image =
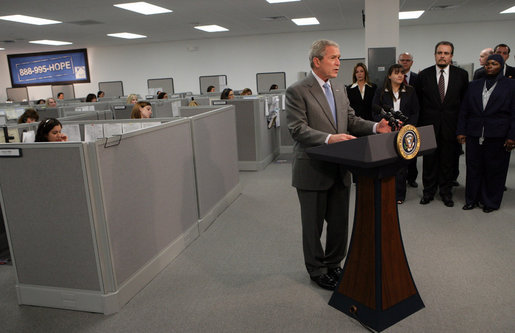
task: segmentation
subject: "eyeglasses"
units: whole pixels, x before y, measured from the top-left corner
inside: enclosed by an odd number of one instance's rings
[[[404,62],[410,62],[413,60],[409,59],[399,59],[399,61]]]

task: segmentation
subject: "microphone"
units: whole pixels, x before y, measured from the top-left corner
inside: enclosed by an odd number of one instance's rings
[[[379,115],[381,118],[386,120],[393,131],[397,130],[400,126],[399,122],[395,117],[390,111],[386,111],[378,105],[373,103],[372,107],[372,111]]]
[[[396,111],[391,107],[390,107],[388,112],[390,112],[394,117],[396,119],[400,120],[403,124],[407,122],[409,118],[400,111]]]

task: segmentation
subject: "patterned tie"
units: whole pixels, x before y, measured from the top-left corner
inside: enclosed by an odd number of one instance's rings
[[[336,111],[334,97],[331,88],[327,82],[323,84],[325,94],[328,102],[331,109],[332,114],[336,124],[337,122],[336,115]]]
[[[445,96],[445,84],[444,75],[444,71],[442,68],[440,71],[440,75],[438,83],[439,92],[441,100],[442,104],[443,103]]]

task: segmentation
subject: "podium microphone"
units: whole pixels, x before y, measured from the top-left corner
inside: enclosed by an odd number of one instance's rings
[[[372,111],[379,115],[381,118],[386,120],[393,131],[395,131],[402,126],[401,125],[398,120],[391,111],[386,111],[378,105],[374,104],[373,106],[372,104]]]

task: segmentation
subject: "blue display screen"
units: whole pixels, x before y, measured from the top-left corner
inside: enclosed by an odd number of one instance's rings
[[[35,85],[70,84],[75,83],[86,83],[90,82],[88,61],[86,48],[85,49],[72,50],[40,53],[23,54],[7,55],[8,59],[12,85],[12,87],[21,87]]]

